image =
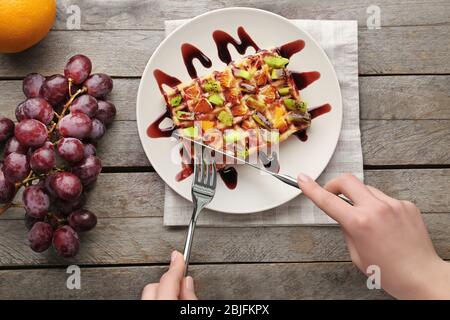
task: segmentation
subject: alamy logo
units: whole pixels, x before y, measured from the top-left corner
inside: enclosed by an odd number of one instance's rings
[[[367,268],[366,272],[369,276],[367,279],[366,284],[368,289],[370,290],[377,289],[381,289],[381,270],[379,266],[375,265],[369,265]]]
[[[375,5],[371,5],[367,8],[366,13],[369,15],[367,19],[367,28],[371,30],[376,29],[380,29],[381,27],[381,10],[379,6]]]
[[[81,270],[79,266],[73,265],[71,265],[67,268],[66,273],[71,275],[67,278],[66,285],[67,289],[71,290],[76,289],[81,289]]]
[[[66,26],[68,30],[80,30],[81,28],[81,10],[79,6],[75,5],[71,5],[67,8],[66,13],[69,14],[69,15],[66,22]]]

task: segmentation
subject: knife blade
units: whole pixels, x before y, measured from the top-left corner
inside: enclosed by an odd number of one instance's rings
[[[182,135],[174,131],[173,134],[179,138],[190,141],[195,144],[199,145],[211,151],[213,151],[240,162],[241,163],[252,167],[268,174],[289,185],[298,189],[300,189],[297,182],[297,179],[289,175],[285,174],[278,174],[252,163],[223,151],[220,150],[207,145],[201,142]],[[351,205],[353,205],[353,202],[344,196],[342,195],[338,195],[339,198]]]

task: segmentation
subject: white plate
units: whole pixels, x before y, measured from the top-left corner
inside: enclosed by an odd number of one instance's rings
[[[178,28],[163,41],[154,52],[146,67],[141,80],[137,100],[137,121],[140,139],[146,154],[155,170],[170,187],[186,199],[191,200],[191,192],[192,176],[178,183],[174,178],[180,170],[179,156],[172,154],[176,142],[170,138],[150,139],[146,133],[146,128],[166,110],[165,104],[153,75],[154,69],[159,69],[183,81],[191,80],[183,62],[180,48],[183,43],[191,43],[205,53],[212,61],[212,68],[206,70],[196,59],[194,63],[199,76],[205,75],[214,70],[222,70],[225,65],[218,57],[212,34],[215,30],[223,30],[238,39],[237,28],[241,25],[260,48],[272,48],[299,39],[305,40],[305,48],[291,58],[288,69],[298,71],[320,71],[321,78],[300,92],[302,96],[309,106],[317,106],[328,103],[332,106],[332,111],[315,119],[308,131],[308,140],[304,143],[294,136],[280,144],[279,157],[281,168],[280,172],[294,176],[299,172],[305,173],[315,179],[321,174],[332,156],[339,137],[342,119],[342,107],[340,89],[333,67],[324,52],[311,36],[281,16],[262,10],[246,8],[230,8],[208,12],[197,17]],[[228,189],[219,177],[215,197],[208,207],[213,210],[230,213],[252,213],[270,209],[281,205],[299,195],[300,191],[254,169],[238,164],[237,169],[239,177],[237,187],[233,190]],[[241,57],[230,44],[231,57],[236,60]],[[245,54],[250,54],[255,51],[250,47]]]

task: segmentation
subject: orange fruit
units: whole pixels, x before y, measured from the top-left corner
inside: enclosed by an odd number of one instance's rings
[[[56,14],[56,0],[0,0],[0,53],[13,53],[22,51],[34,45],[44,38],[52,26],[54,22]]]

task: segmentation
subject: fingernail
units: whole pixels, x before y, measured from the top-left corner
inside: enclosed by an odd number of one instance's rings
[[[303,183],[306,183],[311,181],[312,179],[308,176],[306,174],[300,173],[298,175],[298,180]]]
[[[194,281],[192,277],[191,276],[187,276],[185,281],[186,289],[191,290],[189,291],[193,291],[194,289]]]
[[[171,255],[171,264],[173,264],[177,257],[178,253],[177,251],[173,251]]]

